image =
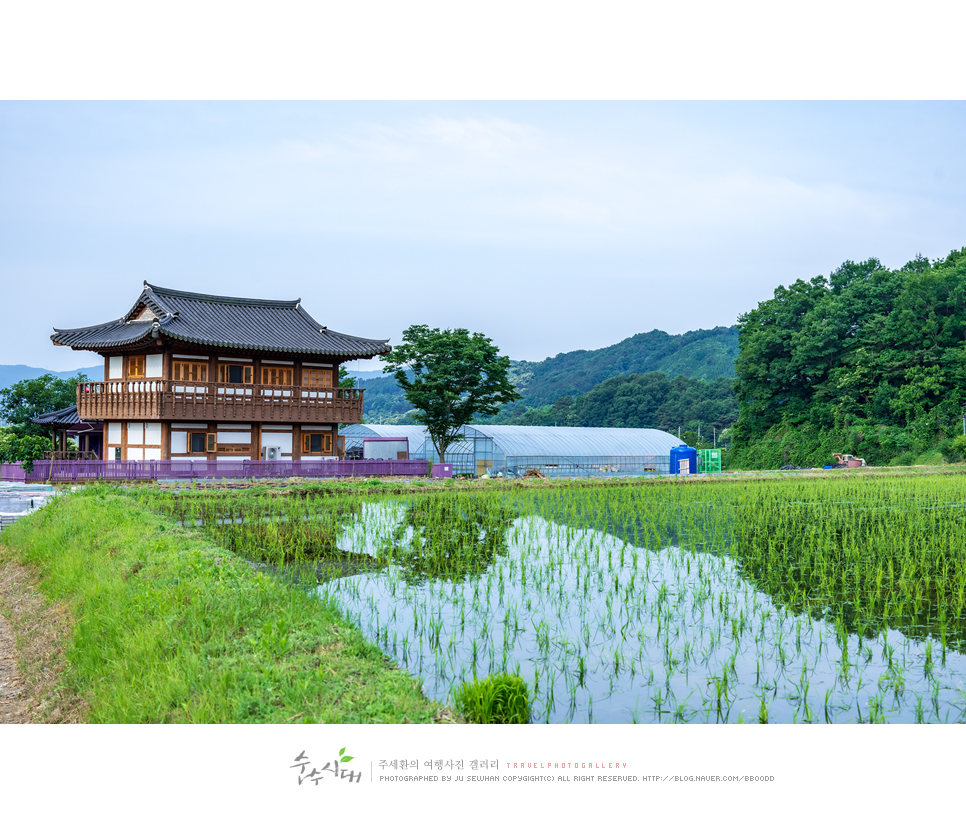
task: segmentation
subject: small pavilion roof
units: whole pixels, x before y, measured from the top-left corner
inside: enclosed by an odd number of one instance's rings
[[[66,429],[68,434],[75,434],[93,432],[101,432],[103,428],[103,421],[94,419],[79,419],[77,405],[72,405],[63,409],[45,413],[32,419],[32,423],[56,429]]]
[[[33,424],[48,426],[71,426],[83,423],[78,415],[78,408],[76,404],[65,408],[43,414],[32,419]]]

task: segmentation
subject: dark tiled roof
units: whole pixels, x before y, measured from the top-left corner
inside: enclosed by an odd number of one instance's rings
[[[78,408],[76,404],[66,408],[44,414],[32,419],[33,423],[43,426],[58,427],[72,427],[67,430],[68,435],[75,435],[83,433],[99,432],[103,430],[103,421],[96,419],[79,419],[78,414]]]
[[[143,291],[130,311],[119,320],[79,329],[56,329],[51,338],[54,343],[84,350],[109,349],[131,345],[163,335],[178,340],[215,347],[249,350],[284,352],[308,355],[328,355],[361,358],[390,352],[388,341],[362,338],[333,331],[317,323],[301,306],[300,300],[286,301],[248,299],[191,293],[153,286],[145,282]],[[136,319],[144,316],[147,310],[151,319]]]
[[[32,423],[40,425],[71,425],[85,423],[78,416],[78,409],[77,405],[73,405],[66,408],[44,414],[32,419]]]

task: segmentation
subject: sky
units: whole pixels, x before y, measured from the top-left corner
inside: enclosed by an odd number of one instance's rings
[[[399,343],[406,326],[417,324],[482,332],[514,360],[540,360],[564,351],[599,348],[652,328],[674,333],[733,324],[781,285],[827,273],[846,261],[877,257],[888,267],[899,267],[919,253],[934,260],[966,245],[966,156],[962,152],[966,107],[962,101],[390,101],[224,102],[6,100],[0,104],[0,274],[4,325],[0,331],[0,361],[61,371],[97,364],[97,356],[50,344],[51,329],[86,326],[118,318],[132,306],[144,281],[170,288],[224,295],[301,300],[318,322],[338,331]],[[378,362],[355,361],[352,369],[378,368]]]

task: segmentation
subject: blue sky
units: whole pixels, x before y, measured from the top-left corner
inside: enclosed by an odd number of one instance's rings
[[[130,307],[144,280],[168,287],[221,294],[301,300],[319,321],[337,330],[399,342],[403,330],[412,323],[483,331],[511,358],[537,360],[568,350],[598,348],[654,327],[674,333],[735,323],[737,316],[771,295],[776,286],[873,256],[896,268],[920,253],[934,259],[966,244],[966,157],[962,152],[966,107],[962,102],[343,102],[105,103],[8,101],[0,104],[0,264],[5,324],[0,333],[0,361],[63,370],[92,364],[91,356],[50,345],[51,328],[89,325],[118,317]]]

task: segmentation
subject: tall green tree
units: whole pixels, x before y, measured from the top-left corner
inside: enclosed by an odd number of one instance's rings
[[[520,397],[508,378],[510,359],[499,355],[497,347],[483,334],[475,333],[471,336],[466,329],[442,330],[421,325],[412,325],[403,334],[403,343],[381,358],[385,364],[384,372],[391,372],[415,411],[412,419],[426,427],[441,462],[445,460],[445,453],[463,428],[476,418],[495,415],[501,405],[515,401]]]
[[[932,263],[920,255],[897,270],[888,270],[875,258],[859,263],[848,261],[828,276],[777,288],[773,297],[739,318],[740,353],[736,363],[735,390],[741,405],[735,429],[735,445],[748,447],[748,459],[770,457],[770,463],[822,463],[831,450],[856,453],[877,462],[921,454],[957,432],[966,400],[966,252],[966,248]],[[781,456],[774,452],[781,443]]]
[[[19,437],[50,434],[47,428],[33,424],[32,419],[46,413],[62,409],[76,404],[76,384],[89,380],[84,374],[80,373],[74,377],[63,379],[47,374],[37,378],[20,381],[5,389],[0,390],[0,418],[8,421],[10,429]]]
[[[349,373],[345,366],[340,366],[338,374],[338,387],[343,389],[356,387],[356,378]]]

